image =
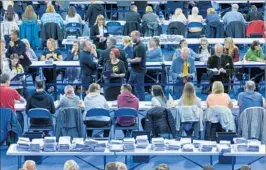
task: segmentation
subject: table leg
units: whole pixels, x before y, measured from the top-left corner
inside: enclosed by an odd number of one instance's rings
[[[125,163],[128,167],[128,159],[126,154],[125,159]]]
[[[213,158],[211,154],[210,159],[210,165],[213,165]]]
[[[232,156],[232,170],[234,170],[235,160],[235,156]]]
[[[18,164],[18,169],[22,168],[21,167],[21,156],[18,156],[18,162],[17,166]]]
[[[106,156],[103,157],[104,163],[104,168],[102,169],[105,169],[107,161],[106,163]]]
[[[57,67],[55,63],[53,66],[53,79],[55,80],[54,89],[54,95],[56,101],[57,99],[57,69],[56,71]]]

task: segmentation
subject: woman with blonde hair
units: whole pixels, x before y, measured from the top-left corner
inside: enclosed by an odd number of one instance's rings
[[[186,24],[187,20],[186,16],[184,15],[182,9],[181,8],[177,8],[175,11],[175,12],[171,19],[171,22],[175,22],[176,21],[181,22],[185,24]]]
[[[66,161],[64,165],[64,169],[62,170],[79,170],[80,169],[77,163],[75,163],[77,162],[73,160],[69,160],[67,161]]]
[[[207,11],[207,15],[205,20],[206,24],[210,23],[211,22],[220,22],[220,18],[218,14],[216,12],[214,8],[208,8]]]
[[[108,35],[107,30],[107,28],[105,24],[105,19],[103,15],[98,15],[96,19],[96,21],[94,25],[94,26],[91,27],[90,34],[90,39],[94,40],[93,41],[93,44],[95,44],[97,48],[102,49],[102,50],[106,49],[106,43]]]
[[[196,96],[195,89],[193,83],[186,83],[184,88],[183,93],[179,101],[178,102],[178,106],[190,106],[195,105],[199,107],[201,107],[201,103],[199,98]]]
[[[128,58],[132,58],[133,56],[133,45],[131,37],[128,36],[124,36],[122,40],[124,48],[123,46],[123,48],[126,54],[127,59]]]
[[[25,11],[22,16],[22,21],[37,21],[37,16],[35,12],[33,7],[30,5],[28,5],[25,10]]]
[[[61,29],[62,27],[63,29],[64,24],[64,20],[62,18],[60,14],[59,16],[58,12],[57,14],[53,5],[47,5],[46,13],[43,14],[41,18],[41,24],[44,25],[47,23],[57,23]]]
[[[188,16],[188,24],[193,22],[194,24],[194,22],[199,23],[203,23],[203,21],[204,21],[202,16],[197,14],[199,13],[199,9],[197,7],[193,7],[192,10],[191,15]],[[193,27],[189,29],[189,32],[194,33],[198,33],[202,31],[202,28],[200,27]]]
[[[152,8],[151,6],[147,6],[145,11],[147,12],[143,15],[142,20],[143,24],[141,25],[145,25],[149,23],[159,22],[159,18],[156,13],[154,13]]]
[[[212,86],[212,93],[208,95],[206,102],[207,102],[207,106],[208,108],[212,106],[224,106],[230,108],[234,107],[233,106],[231,99],[228,94],[224,93],[224,86],[221,81],[215,81]]]
[[[228,56],[232,57],[233,62],[238,62],[240,58],[239,50],[238,48],[234,43],[232,38],[230,37],[228,37],[224,39],[224,54],[228,55]]]

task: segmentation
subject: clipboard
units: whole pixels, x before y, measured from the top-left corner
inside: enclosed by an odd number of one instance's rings
[[[21,77],[25,75],[24,73],[21,73],[16,75],[10,80],[13,81],[19,81]]]
[[[111,77],[111,76],[113,73],[113,71],[104,71],[103,74],[105,77]]]

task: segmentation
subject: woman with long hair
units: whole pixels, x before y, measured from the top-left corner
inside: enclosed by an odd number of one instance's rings
[[[15,21],[18,25],[19,19],[19,18],[17,14],[15,13],[14,8],[12,5],[8,5],[7,9],[4,15],[4,21],[10,21],[8,22]]]
[[[226,54],[231,57],[232,57],[233,62],[238,62],[240,58],[239,50],[237,46],[234,43],[232,38],[230,37],[228,37],[224,39],[224,54]]]
[[[22,16],[22,21],[37,21],[37,16],[35,12],[33,7],[30,5],[28,5],[25,10],[25,11]]]
[[[199,107],[201,107],[201,104],[200,100],[196,95],[194,85],[191,83],[186,83],[184,88],[183,93],[179,101],[178,102],[178,106],[190,106],[195,105]]]
[[[164,94],[162,87],[159,85],[153,85],[151,89],[152,101],[151,100],[152,106],[164,107],[167,107],[167,100]]]
[[[81,16],[77,13],[75,7],[71,6],[70,5],[68,12],[66,16],[65,22],[66,24],[71,23],[76,23],[85,24],[84,20],[83,22]]]
[[[93,27],[92,25],[90,32],[91,32],[90,35],[90,39],[94,40],[93,41],[93,44],[95,44],[97,48],[98,50],[98,48],[104,50],[106,47],[106,43],[108,35],[107,31],[107,27],[105,25],[105,19],[103,15],[98,15],[95,23]]]

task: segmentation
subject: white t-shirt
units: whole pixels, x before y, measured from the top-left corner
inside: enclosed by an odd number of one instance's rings
[[[207,50],[209,49],[205,49],[203,50],[202,48],[201,53],[200,55],[199,53],[200,61],[207,62],[210,55],[209,51]]]
[[[77,23],[84,24],[84,20],[83,22],[79,14],[75,14],[75,16],[73,17],[69,17],[67,14],[65,21],[66,24],[71,23]]]
[[[100,36],[104,36],[104,27],[102,26],[98,26],[99,30],[99,34]]]

